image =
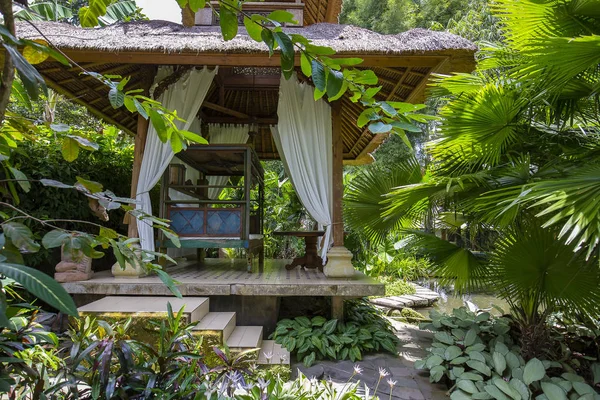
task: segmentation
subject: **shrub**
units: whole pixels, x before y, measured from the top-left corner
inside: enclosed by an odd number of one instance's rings
[[[381,317],[376,309],[364,301],[346,302],[346,322],[340,322],[336,319],[329,320],[320,316],[316,316],[311,319],[304,316],[293,319],[285,319],[278,322],[275,332],[270,336],[278,343],[297,356],[307,367],[312,365],[316,360],[326,359],[339,360],[349,359],[353,361],[361,360],[364,353],[384,350],[395,354],[398,340],[392,331],[389,323],[385,318]]]
[[[433,343],[426,358],[415,363],[416,369],[428,369],[431,382],[438,382],[445,378],[451,385],[451,400],[474,399],[512,399],[516,400],[537,399],[594,399],[599,397],[592,387],[586,383],[582,377],[565,368],[565,364],[554,361],[533,358],[527,361],[521,356],[521,349],[514,342],[510,334],[511,328],[509,319],[504,317],[494,317],[486,312],[476,314],[463,308],[453,310],[452,315],[445,315],[435,312],[431,313],[432,323],[422,324],[422,328],[435,331]]]
[[[414,286],[407,282],[387,276],[383,276],[378,278],[379,281],[385,284],[385,292],[386,296],[398,296],[415,294],[416,290]]]

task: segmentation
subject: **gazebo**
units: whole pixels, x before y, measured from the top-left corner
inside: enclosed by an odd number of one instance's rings
[[[242,26],[234,40],[224,41],[214,16],[206,8],[195,16],[196,26],[190,27],[163,21],[145,21],[125,23],[94,29],[84,29],[61,23],[35,22],[36,30],[28,24],[18,24],[17,33],[20,38],[41,39],[42,35],[87,70],[105,74],[131,76],[127,89],[142,89],[187,120],[185,128],[203,134],[212,145],[246,146],[260,160],[283,160],[302,201],[315,220],[327,231],[323,256],[329,260],[324,270],[285,270],[279,260],[265,260],[265,269],[251,274],[246,273],[247,262],[236,263],[222,260],[207,260],[203,269],[193,263],[181,264],[170,270],[184,296],[216,296],[215,307],[238,311],[238,321],[257,321],[243,310],[264,315],[260,323],[277,317],[278,298],[282,296],[331,296],[334,314],[340,315],[343,298],[384,294],[383,285],[353,270],[350,262],[351,254],[345,249],[342,212],[343,166],[367,164],[372,161],[371,153],[386,139],[387,134],[376,134],[355,124],[363,106],[351,101],[348,95],[332,103],[312,100],[313,82],[301,73],[299,58],[294,76],[288,81],[282,78],[277,54],[270,58],[266,46],[251,39]],[[470,42],[450,33],[416,29],[396,35],[382,35],[361,28],[336,24],[341,2],[336,0],[272,1],[245,3],[244,8],[253,13],[267,13],[276,9],[290,10],[301,24],[282,28],[287,32],[303,35],[315,44],[333,48],[339,57],[359,57],[365,61],[357,68],[374,70],[379,79],[379,100],[421,103],[430,76],[434,73],[469,72],[474,68],[476,47]],[[163,148],[146,120],[124,108],[114,109],[108,100],[108,89],[90,77],[81,75],[77,67],[66,67],[56,62],[46,61],[36,66],[49,87],[83,105],[93,114],[136,138],[131,195],[143,203],[149,203],[148,190],[162,178],[178,188],[190,179],[195,189],[217,189],[225,184],[199,162],[206,156],[183,153],[179,158]],[[134,270],[128,278],[115,278],[107,272],[96,274],[91,280],[63,284],[73,295],[170,295],[157,277],[136,277]],[[151,231],[130,221],[129,234],[140,239],[149,248],[162,243]],[[163,204],[197,202],[199,193],[184,190],[177,195],[164,192]],[[176,164],[200,173],[178,181],[169,179],[177,170]],[[214,200],[214,194],[204,193],[202,198]],[[315,165],[319,168],[317,176],[313,174]]]

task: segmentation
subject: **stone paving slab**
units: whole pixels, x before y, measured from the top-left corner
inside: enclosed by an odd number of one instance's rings
[[[400,340],[397,356],[385,353],[366,355],[361,361],[354,363],[348,360],[340,361],[323,361],[308,368],[301,363],[295,362],[291,366],[294,378],[298,370],[307,376],[322,379],[330,379],[335,383],[345,384],[352,375],[356,363],[364,370],[361,375],[355,376],[352,380],[366,384],[373,392],[379,379],[379,368],[383,368],[390,374],[379,383],[378,394],[381,399],[408,400],[448,400],[449,398],[446,394],[447,388],[443,385],[430,383],[428,374],[414,369],[414,362],[427,354],[425,349],[431,345],[432,339],[432,333],[419,330],[416,326],[390,320]],[[387,382],[387,378],[397,381],[390,395],[390,387]]]
[[[411,307],[417,308],[420,307],[427,307],[431,305],[440,298],[439,294],[428,289],[413,283],[410,284],[415,287],[416,293],[412,295],[392,296],[370,299],[370,302],[375,305],[388,308],[394,310],[400,310],[404,308]]]

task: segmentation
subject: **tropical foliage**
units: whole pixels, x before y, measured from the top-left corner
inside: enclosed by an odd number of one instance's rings
[[[368,225],[381,227],[380,232],[370,233],[374,241],[390,229],[413,237],[403,242],[405,247],[422,249],[436,265],[435,274],[463,291],[491,288],[510,303],[514,314],[522,325],[522,351],[531,354],[530,346],[542,346],[547,315],[557,309],[584,312],[598,318],[597,304],[600,300],[598,253],[600,234],[599,136],[598,79],[598,1],[519,1],[501,0],[494,3],[492,11],[503,27],[505,42],[483,47],[480,55],[481,61],[475,73],[440,77],[431,91],[442,103],[439,122],[426,148],[432,159],[422,183],[400,185],[381,197],[379,219]],[[411,220],[419,229],[407,229],[393,224],[400,219]],[[382,193],[374,182],[362,190],[375,192]]]
[[[293,319],[284,319],[278,322],[276,329],[272,336],[275,341],[297,356],[306,366],[311,366],[315,361],[325,359],[340,360],[349,359],[353,361],[361,360],[364,353],[380,351],[385,351],[395,354],[398,339],[391,329],[389,322],[382,317],[374,307],[363,301],[346,302],[346,320],[342,322],[335,319],[328,320],[321,316],[316,316],[311,319],[304,316]]]
[[[594,388],[585,381],[570,364],[568,358],[553,360],[552,348],[547,349],[544,359],[532,358],[527,361],[522,356],[520,347],[516,345],[511,335],[511,321],[505,317],[494,317],[487,312],[476,314],[462,308],[453,310],[452,315],[445,315],[435,312],[431,313],[432,322],[423,324],[422,328],[434,331],[434,340],[427,357],[414,363],[417,368],[429,370],[431,382],[447,380],[452,387],[450,398],[454,400],[487,398],[525,400],[544,396],[549,399],[561,399],[574,398],[595,399],[599,397]]]

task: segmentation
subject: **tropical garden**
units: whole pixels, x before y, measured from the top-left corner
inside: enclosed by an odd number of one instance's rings
[[[600,381],[600,147],[598,91],[600,87],[600,4],[599,0],[390,1],[346,0],[340,21],[390,34],[416,27],[447,30],[479,43],[478,66],[474,73],[435,77],[426,105],[409,108],[375,100],[369,89],[377,84],[368,74],[330,58],[304,38],[290,37],[276,27],[290,16],[245,17],[245,24],[272,48],[279,47],[283,72],[293,70],[294,51],[301,53],[304,74],[311,75],[320,95],[332,101],[348,91],[365,106],[365,124],[391,135],[369,167],[346,169],[345,214],[348,246],[354,252],[356,268],[386,283],[390,294],[410,293],[412,287],[404,282],[433,278],[460,294],[487,291],[509,305],[502,311],[459,308],[448,314],[433,311],[421,328],[434,333],[426,358],[414,364],[436,382],[446,383],[451,399],[596,399]],[[178,294],[177,286],[157,261],[158,253],[138,253],[121,222],[125,215],[148,221],[176,240],[167,222],[136,211],[127,195],[133,151],[131,139],[48,89],[32,65],[50,56],[69,65],[69,60],[49,43],[26,41],[15,37],[15,20],[58,20],[89,27],[145,17],[132,1],[45,1],[16,2],[1,0],[4,59],[0,95],[1,228],[0,273],[3,277],[0,301],[0,392],[10,399],[74,398],[173,398],[306,399],[369,398],[378,396],[353,383],[342,385],[299,378],[288,382],[285,369],[257,370],[245,354],[235,354],[195,336],[179,310],[169,310],[168,318],[153,322],[150,341],[132,339],[130,323],[114,323],[78,317],[74,302],[48,274],[63,249],[76,249],[107,264],[140,263]],[[360,361],[364,352],[385,351],[395,354],[398,341],[386,319],[364,300],[347,306],[345,322],[313,316],[280,321],[273,337],[308,365],[324,359]],[[127,77],[89,75],[111,88],[111,104],[145,115],[171,145],[179,149],[204,138],[176,127],[177,115],[154,100],[127,88]],[[311,224],[280,163],[266,164],[268,232]],[[225,37],[236,37],[240,2],[218,0],[223,4],[221,26]],[[291,258],[301,249],[298,243],[272,239],[267,244],[267,257]],[[41,317],[52,308],[71,316],[69,326],[57,335]],[[204,1],[176,0],[181,7],[204,8]]]

